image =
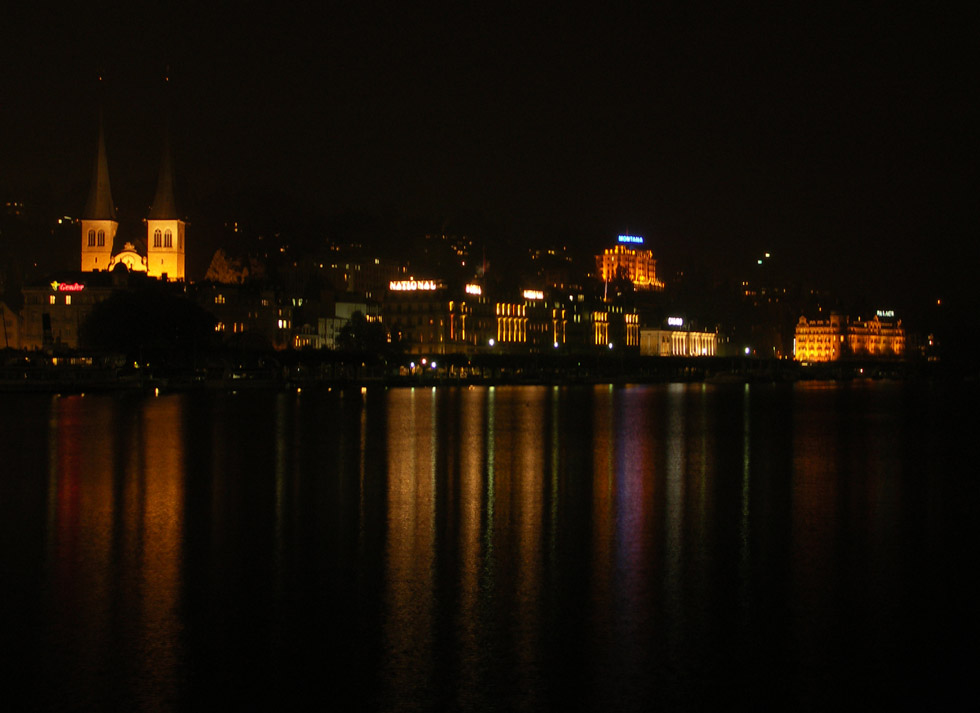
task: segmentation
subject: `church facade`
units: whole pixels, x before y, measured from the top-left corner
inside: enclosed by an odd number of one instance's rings
[[[166,141],[154,200],[145,222],[147,231],[144,247],[117,234],[119,226],[115,204],[112,199],[103,129],[100,122],[99,138],[90,194],[81,219],[81,268],[82,272],[111,271],[123,265],[129,271],[145,272],[148,276],[161,279],[183,281],[185,277],[185,222],[178,217],[174,196],[172,161],[169,146]]]

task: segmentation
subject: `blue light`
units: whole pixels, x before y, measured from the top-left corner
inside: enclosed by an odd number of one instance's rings
[[[618,236],[618,243],[638,244],[643,244],[644,240],[642,237],[638,236],[625,235]]]

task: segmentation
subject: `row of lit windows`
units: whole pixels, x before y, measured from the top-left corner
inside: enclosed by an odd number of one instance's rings
[[[496,303],[496,314],[503,316],[526,316],[526,305],[518,305],[506,303]]]
[[[231,325],[233,333],[245,332],[245,324],[240,322],[233,322]],[[226,325],[222,322],[218,321],[215,325],[215,332],[226,332]]]

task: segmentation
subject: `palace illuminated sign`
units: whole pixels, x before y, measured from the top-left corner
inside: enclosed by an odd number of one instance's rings
[[[670,326],[679,327],[683,326],[683,318],[679,317],[667,317],[667,324]]]
[[[85,290],[85,285],[80,283],[66,283],[54,281],[50,283],[53,291],[62,292],[79,292]]]
[[[396,291],[433,291],[439,288],[434,280],[401,280],[399,281],[390,281],[389,286],[389,290]]]
[[[618,235],[618,242],[622,244],[644,244],[644,240],[641,236],[622,235]]]
[[[894,318],[895,314],[894,310],[877,310],[876,315],[880,318]]]
[[[477,284],[465,284],[465,292],[468,294],[478,296],[482,295],[482,287]]]
[[[544,296],[543,292],[538,290],[531,290],[527,289],[522,292],[524,299],[529,300],[543,300]]]

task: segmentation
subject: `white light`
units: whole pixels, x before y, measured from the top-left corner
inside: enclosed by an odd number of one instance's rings
[[[492,347],[495,345],[495,340],[492,338],[490,338],[489,341],[489,346]]]
[[[465,293],[473,295],[482,295],[482,286],[475,284],[467,284],[465,287]]]
[[[430,291],[438,289],[435,281],[429,280],[402,280],[398,281],[389,281],[389,289],[393,291],[412,291],[425,290]]]
[[[543,291],[536,290],[524,289],[522,294],[524,299],[531,300],[540,300],[544,299]]]
[[[416,365],[414,361],[412,362],[410,362],[410,368],[413,369],[414,369]]]
[[[437,367],[437,366],[436,362],[433,361],[430,366],[431,366],[432,369],[436,369]]]
[[[613,343],[610,342],[608,345],[608,347],[611,351],[613,348]]]
[[[556,350],[559,346],[559,344],[556,340],[553,345]]]
[[[746,347],[744,351],[745,355],[749,355],[751,350],[750,347]]]
[[[669,326],[683,326],[683,319],[679,317],[668,317],[667,322]]]

